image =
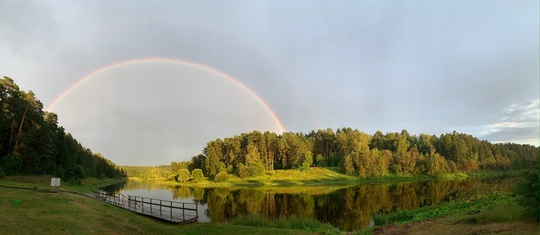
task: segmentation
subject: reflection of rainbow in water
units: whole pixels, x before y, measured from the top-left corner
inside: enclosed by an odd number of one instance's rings
[[[48,111],[52,110],[59,101],[60,101],[68,94],[80,85],[96,76],[101,73],[112,70],[119,67],[129,65],[152,62],[169,63],[173,64],[177,64],[187,66],[198,69],[204,70],[210,72],[223,78],[241,88],[248,93],[260,103],[272,118],[282,133],[287,131],[277,116],[265,101],[248,87],[236,79],[222,72],[207,66],[191,62],[174,59],[162,58],[143,58],[141,59],[136,59],[132,60],[124,61],[103,67],[96,70],[83,77],[61,93],[46,109]]]

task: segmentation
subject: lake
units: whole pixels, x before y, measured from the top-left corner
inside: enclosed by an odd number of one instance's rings
[[[237,217],[249,214],[257,214],[269,219],[294,216],[304,218],[313,218],[323,222],[329,223],[342,230],[349,231],[359,230],[373,224],[372,215],[381,212],[387,212],[404,209],[411,209],[453,200],[461,201],[479,198],[496,191],[506,191],[512,186],[513,178],[499,178],[487,180],[472,179],[445,181],[402,182],[390,183],[370,183],[351,186],[324,186],[310,187],[306,186],[288,187],[215,188],[177,187],[165,185],[155,180],[130,180],[124,183],[106,187],[102,190],[117,194],[140,196],[166,200],[199,203],[199,222],[228,222]]]

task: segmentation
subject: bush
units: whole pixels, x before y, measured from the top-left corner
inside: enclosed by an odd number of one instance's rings
[[[182,182],[187,182],[189,179],[190,174],[189,170],[185,169],[180,169],[178,172],[177,181]]]
[[[197,168],[193,170],[191,174],[192,174],[192,178],[196,181],[199,181],[204,180],[204,175],[201,169],[199,169]]]
[[[305,171],[308,170],[313,163],[313,154],[309,151],[307,151],[304,156],[300,169]]]
[[[323,156],[319,154],[318,156],[317,154],[316,161],[316,166],[319,167],[327,167],[328,165],[326,161],[325,161]]]
[[[166,178],[167,181],[171,181],[176,180],[177,176],[176,174],[169,174]]]
[[[228,181],[229,177],[229,175],[225,172],[220,172],[215,176],[214,180],[217,182],[223,182]]]
[[[413,216],[414,212],[409,210],[401,210],[396,212],[390,213],[386,213],[376,214],[373,218],[375,227],[376,226],[384,226],[391,222],[396,223],[408,221],[412,220],[414,218]]]
[[[238,175],[243,178],[245,177],[249,177],[261,175],[264,171],[264,167],[262,163],[254,163],[248,166],[244,165],[243,163],[239,163],[238,166]]]
[[[249,214],[242,217],[238,217],[232,221],[232,224],[237,225],[259,227],[270,227],[288,229],[295,229],[319,232],[319,234],[342,234],[342,232],[338,229],[329,224],[323,223],[315,219],[311,218],[301,218],[294,215],[287,217],[281,216],[272,220],[267,219],[260,215]]]
[[[1,167],[0,168],[0,178],[4,178],[5,176],[5,174]]]
[[[526,209],[526,216],[529,217],[534,218],[538,221],[540,221],[540,176],[539,169],[535,168],[528,171],[524,178],[520,181],[513,191],[517,196],[517,202]]]

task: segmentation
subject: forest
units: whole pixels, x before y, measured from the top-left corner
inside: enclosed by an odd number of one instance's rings
[[[259,175],[266,171],[278,169],[293,169],[308,170],[312,167],[338,166],[345,174],[361,177],[380,177],[388,175],[416,175],[420,174],[435,176],[451,173],[469,173],[488,170],[495,171],[504,171],[521,169],[536,164],[539,151],[538,147],[511,143],[491,143],[463,133],[452,132],[438,136],[425,134],[411,135],[406,130],[384,134],[378,130],[373,136],[347,127],[335,130],[330,129],[313,131],[307,134],[290,132],[279,135],[275,133],[255,131],[223,139],[218,139],[208,142],[201,154],[194,156],[189,163],[173,163],[174,170],[187,165],[188,170],[201,169],[206,177],[213,178],[220,172],[246,177]]]
[[[55,113],[43,111],[43,106],[32,91],[27,92],[20,90],[11,77],[3,77],[0,82],[0,175],[29,174],[48,174],[57,176],[67,180],[89,177],[99,177],[144,176],[154,178],[167,178],[176,177],[181,169],[195,170],[200,169],[206,177],[213,178],[220,172],[237,175],[243,177],[257,176],[265,172],[280,169],[292,169],[307,170],[311,167],[339,167],[345,174],[361,177],[380,177],[388,175],[416,175],[421,174],[435,176],[450,173],[468,173],[487,170],[502,171],[521,169],[536,164],[539,153],[538,147],[511,143],[490,143],[467,134],[454,132],[443,134],[439,136],[426,134],[412,135],[405,130],[383,134],[380,130],[372,135],[351,128],[329,129],[313,131],[306,134],[287,132],[280,135],[275,133],[254,131],[208,142],[201,153],[187,162],[173,162],[170,166],[147,167],[118,167],[99,153],[94,153],[80,144],[74,137],[58,125],[58,117]]]
[[[292,169],[307,170],[311,167],[338,167],[344,174],[361,177],[381,177],[390,175],[401,176],[421,175],[436,176],[455,173],[473,173],[479,171],[505,171],[525,169],[537,165],[539,153],[539,148],[535,146],[511,143],[491,143],[463,133],[451,132],[439,136],[426,134],[410,135],[407,131],[383,133],[379,131],[372,135],[348,128],[341,128],[334,131],[329,128],[325,130],[312,131],[308,134],[287,132],[280,135],[270,132],[255,131],[227,138],[214,140],[207,143],[202,152],[189,161],[173,162],[169,165],[155,166],[121,166],[127,175],[137,177],[178,179],[181,169],[187,169],[189,173],[196,169],[200,169],[206,177],[213,178],[220,172],[245,177],[257,176],[267,171]]]
[[[4,76],[0,81],[0,176],[22,174],[50,174],[66,180],[73,180],[91,177],[103,178],[126,177],[125,173],[109,160],[98,153],[94,153],[80,144],[71,134],[66,132],[63,127],[58,125],[58,118],[57,114],[43,110],[43,105],[36,97],[32,91],[25,92],[20,89],[13,79]]]

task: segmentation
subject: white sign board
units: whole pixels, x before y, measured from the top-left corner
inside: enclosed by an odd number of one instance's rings
[[[60,185],[60,180],[61,182],[60,178],[51,178],[51,186],[55,187],[59,187]]]

